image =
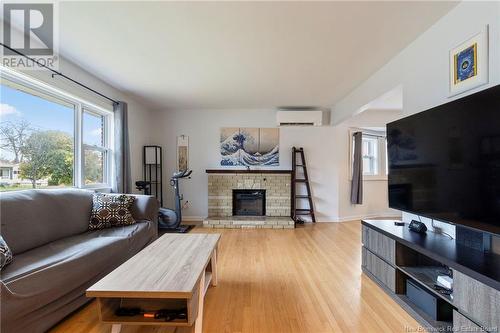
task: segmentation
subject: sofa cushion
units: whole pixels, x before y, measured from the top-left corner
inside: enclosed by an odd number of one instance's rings
[[[20,253],[65,237],[81,234],[87,230],[92,206],[92,191],[73,189],[52,189],[50,190],[31,190],[7,192],[2,193],[0,201],[2,235],[15,256]]]
[[[141,222],[134,225],[99,231],[87,232],[83,234],[55,241],[35,249],[23,253],[17,256],[15,261],[1,272],[1,279],[14,297],[6,304],[2,304],[2,309],[12,316],[22,315],[58,299],[71,291],[76,287],[86,283],[118,266],[150,242],[154,237],[150,222]]]
[[[0,269],[12,262],[13,258],[12,253],[10,249],[5,241],[1,235],[0,237]]]
[[[124,195],[108,195],[101,193],[95,193],[93,196],[93,205],[91,217],[90,216],[89,230],[96,230],[113,227],[134,224],[135,222],[131,212],[131,208],[136,197]]]

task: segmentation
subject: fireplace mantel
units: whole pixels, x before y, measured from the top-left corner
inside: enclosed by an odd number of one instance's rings
[[[207,168],[206,173],[211,174],[225,174],[223,173],[232,174],[246,174],[244,173],[251,174],[291,174],[292,170],[269,169],[249,169],[251,170],[245,169],[208,169]]]

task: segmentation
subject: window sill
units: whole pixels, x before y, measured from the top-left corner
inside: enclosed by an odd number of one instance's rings
[[[111,193],[112,188],[110,186],[106,185],[94,185],[96,186],[89,185],[91,186],[85,186],[81,189],[92,190],[96,192],[109,193]]]

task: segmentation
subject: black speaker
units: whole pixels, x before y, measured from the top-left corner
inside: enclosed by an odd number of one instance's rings
[[[425,234],[427,230],[427,228],[425,224],[421,222],[414,220],[412,220],[409,225],[409,229],[412,231],[423,234]]]

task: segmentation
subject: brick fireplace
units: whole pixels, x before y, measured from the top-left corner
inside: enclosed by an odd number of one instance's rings
[[[208,211],[209,215],[204,221],[204,226],[208,227],[231,228],[272,228],[276,229],[293,228],[295,224],[291,218],[291,171],[287,170],[207,170],[208,176]],[[243,201],[236,202],[235,193],[239,194]],[[240,205],[240,215],[235,210],[235,204]],[[257,208],[259,204],[263,205],[261,211]]]

